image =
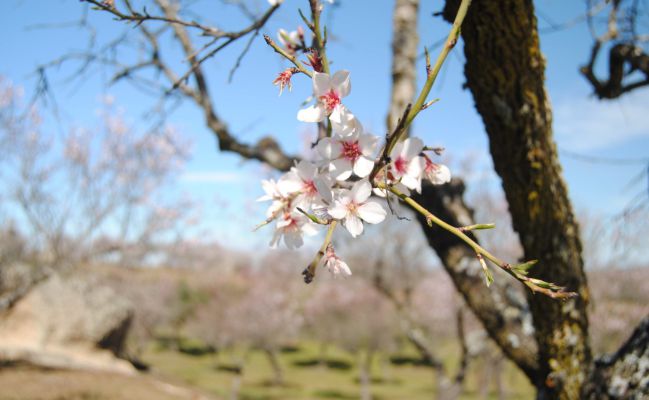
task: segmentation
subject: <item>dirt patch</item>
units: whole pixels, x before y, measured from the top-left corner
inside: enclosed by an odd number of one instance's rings
[[[11,367],[0,368],[0,400],[119,400],[142,399],[176,400],[181,399],[208,400],[211,398],[197,390],[162,381],[152,376],[142,375],[131,376],[109,373],[81,371],[55,370],[49,370],[15,365]]]

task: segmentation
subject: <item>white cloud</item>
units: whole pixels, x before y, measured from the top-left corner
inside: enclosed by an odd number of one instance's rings
[[[554,125],[557,141],[562,147],[572,150],[591,150],[604,148],[642,137],[649,137],[649,90],[640,90],[623,95],[621,99],[611,101],[601,101],[591,97],[580,97],[576,95],[559,100],[555,105],[555,120]]]
[[[180,179],[185,182],[192,183],[221,183],[241,181],[243,176],[237,172],[209,171],[195,171],[193,172],[188,172],[181,175]]]

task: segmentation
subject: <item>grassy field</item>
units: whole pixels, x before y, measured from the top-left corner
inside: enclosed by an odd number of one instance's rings
[[[280,386],[272,385],[272,370],[265,354],[256,350],[247,354],[241,381],[240,398],[250,400],[333,399],[357,399],[360,395],[359,375],[354,356],[334,348],[327,350],[327,366],[319,362],[317,344],[301,343],[297,347],[281,353],[281,363],[284,370],[285,384]],[[204,390],[220,398],[229,398],[233,386],[238,376],[232,372],[232,359],[243,354],[222,354],[190,355],[168,350],[154,349],[146,353],[145,360],[152,365],[156,373]],[[397,363],[385,356],[375,357],[372,370],[372,394],[375,399],[434,399],[435,377],[430,368],[409,363]],[[502,379],[507,399],[530,399],[533,395],[533,390],[522,374],[507,363],[503,371]],[[470,369],[465,392],[461,399],[482,399],[479,382],[481,373],[490,368],[483,360],[477,360]],[[457,358],[454,349],[449,345],[440,350],[450,361]],[[490,382],[487,399],[497,399],[495,385]],[[406,361],[413,355],[406,353],[397,356]],[[452,372],[456,366],[449,365]]]

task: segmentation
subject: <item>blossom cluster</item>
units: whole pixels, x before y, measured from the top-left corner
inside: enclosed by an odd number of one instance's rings
[[[270,244],[275,247],[282,242],[292,250],[303,245],[303,237],[317,234],[319,226],[331,225],[333,221],[341,223],[353,238],[363,234],[365,223],[377,224],[385,220],[387,212],[381,200],[371,196],[385,197],[389,194],[386,188],[392,187],[407,195],[412,191],[421,192],[422,179],[428,179],[434,184],[442,184],[450,181],[450,171],[446,166],[432,161],[420,139],[412,137],[394,144],[387,157],[379,157],[379,137],[365,132],[362,124],[342,102],[351,92],[350,72],[346,70],[340,70],[331,75],[314,69],[312,79],[314,104],[298,111],[297,120],[309,123],[328,123],[330,134],[319,139],[314,147],[314,159],[299,161],[286,173],[277,180],[263,180],[262,185],[265,195],[258,200],[272,202],[266,214],[266,223],[276,221],[275,231]],[[351,271],[345,262],[338,257],[330,243],[326,243],[319,263],[335,274],[351,275]],[[303,40],[300,32],[288,33],[281,31],[279,35],[280,41],[286,49],[291,49],[292,44]],[[296,71],[290,68],[280,74],[274,82],[279,88],[290,87],[290,78]]]

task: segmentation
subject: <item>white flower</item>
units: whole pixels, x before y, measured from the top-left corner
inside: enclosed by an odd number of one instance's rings
[[[378,138],[372,135],[355,133],[346,137],[335,136],[321,139],[316,147],[316,151],[322,156],[325,161],[329,163],[329,172],[335,179],[340,181],[348,179],[353,173],[362,178],[367,177],[371,172],[374,166],[374,162],[372,157]]]
[[[337,108],[342,107],[341,99],[349,94],[351,90],[351,84],[349,76],[349,71],[342,70],[337,72],[331,77],[325,73],[314,72],[313,79],[313,92],[317,100],[316,104],[298,112],[297,119],[304,122],[320,122],[330,115],[334,112],[341,112]]]
[[[295,54],[296,51],[300,46],[302,42],[303,44],[304,32],[303,28],[299,27],[298,26],[297,30],[289,32],[283,29],[279,29],[277,35],[280,42],[287,51],[291,54]]]
[[[437,164],[433,162],[426,155],[424,158],[425,162],[424,173],[425,177],[430,180],[432,184],[437,185],[444,184],[450,182],[451,178],[451,173],[449,168],[445,165],[441,164]]]
[[[421,177],[424,167],[424,162],[423,158],[419,156],[424,146],[422,141],[417,138],[409,138],[396,144],[390,154],[390,172],[394,181],[399,181],[409,188],[421,192]]]
[[[376,224],[382,222],[385,218],[387,213],[379,203],[369,200],[372,190],[370,183],[366,180],[362,180],[355,183],[351,190],[342,189],[339,193],[332,207],[328,208],[329,215],[336,219],[342,220],[345,227],[354,238],[363,232],[363,225],[361,220],[369,223]]]
[[[277,184],[278,188],[282,193],[289,194],[299,193],[295,199],[293,205],[307,210],[311,208],[315,205],[321,205],[321,203],[330,204],[332,200],[331,185],[331,178],[323,174],[319,173],[317,167],[308,161],[302,160],[286,174],[281,178]]]
[[[306,217],[302,214],[295,212],[287,212],[279,219],[276,226],[276,230],[270,243],[270,247],[276,247],[283,238],[287,248],[294,249],[301,247],[303,243],[303,235],[311,236],[316,234],[317,230],[314,224]]]
[[[351,276],[352,273],[348,265],[341,259],[337,256],[332,245],[329,245],[326,250],[325,254],[320,261],[320,265],[324,265],[334,276],[341,275]]]
[[[276,6],[283,3],[284,0],[268,0],[268,3],[272,6]]]
[[[333,132],[340,136],[349,136],[355,133],[363,133],[363,128],[361,122],[344,106],[342,105],[336,108],[335,108],[329,118],[331,122]]]
[[[262,180],[262,187],[266,194],[257,199],[257,201],[266,201],[271,200],[272,202],[269,208],[266,213],[267,218],[275,217],[281,210],[289,205],[290,201],[286,194],[282,192],[277,182],[271,179],[269,180]]]

